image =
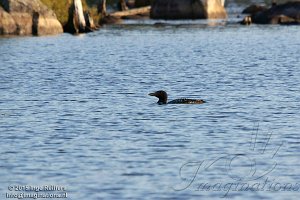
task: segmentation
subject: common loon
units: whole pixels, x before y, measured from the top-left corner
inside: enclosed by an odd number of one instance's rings
[[[160,100],[157,103],[161,105],[162,104],[200,104],[205,103],[205,101],[200,99],[189,99],[185,98],[177,99],[167,102],[167,93],[165,91],[161,90],[159,91],[157,91],[153,93],[149,93],[148,95],[157,97]]]

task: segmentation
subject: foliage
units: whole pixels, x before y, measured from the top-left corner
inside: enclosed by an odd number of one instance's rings
[[[41,2],[42,2],[56,13],[56,15],[59,21],[64,25],[67,23],[69,15],[69,9],[73,1],[74,0],[41,0]],[[97,11],[97,3],[99,3],[99,0],[82,0],[83,8],[85,11],[89,11],[95,22],[98,22],[99,18]]]
[[[67,22],[68,18],[68,10],[70,6],[71,5],[70,0],[41,0],[44,4],[50,8],[55,12],[58,19],[62,24],[65,24]]]

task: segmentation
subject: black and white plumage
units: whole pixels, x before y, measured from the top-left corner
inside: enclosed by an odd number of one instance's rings
[[[161,105],[162,104],[201,104],[205,103],[205,101],[201,99],[193,99],[183,98],[177,99],[167,102],[168,98],[168,96],[166,92],[162,90],[158,91],[152,93],[149,93],[148,95],[157,97],[160,100],[157,103]]]

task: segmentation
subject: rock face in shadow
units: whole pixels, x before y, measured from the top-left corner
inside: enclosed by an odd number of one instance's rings
[[[262,5],[254,4],[252,5],[251,5],[245,8],[242,12],[242,14],[254,14],[258,12],[265,11],[268,9],[265,5]]]
[[[151,7],[150,17],[154,19],[209,19],[226,18],[227,14],[225,9],[223,5],[223,0],[154,0]]]
[[[0,21],[0,34],[11,35],[45,35],[58,34],[63,32],[62,24],[57,20],[56,16],[53,11],[48,8],[38,0],[0,0],[0,5],[4,8],[0,8],[0,14],[1,18]]]
[[[281,24],[285,25],[296,24],[300,24],[300,2],[289,2],[287,3],[278,5],[274,5],[270,8],[266,10],[254,13],[251,15],[251,19],[252,23],[261,24]]]
[[[152,0],[135,0],[135,7],[142,7],[151,5]]]

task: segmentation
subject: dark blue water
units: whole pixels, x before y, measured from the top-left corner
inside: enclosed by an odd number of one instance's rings
[[[236,25],[218,26],[203,26],[196,23],[180,25],[174,24],[165,26],[137,25],[130,24],[103,28],[96,32],[75,37],[67,34],[49,37],[0,38],[0,182],[1,200],[5,198],[9,186],[24,185],[42,186],[51,184],[65,186],[70,199],[215,199],[225,197],[235,199],[300,199],[300,149],[299,145],[300,115],[300,29],[296,26],[256,26],[244,27]],[[146,94],[160,89],[167,90],[170,99],[185,97],[206,99],[207,103],[200,105],[156,105],[157,99]]]

